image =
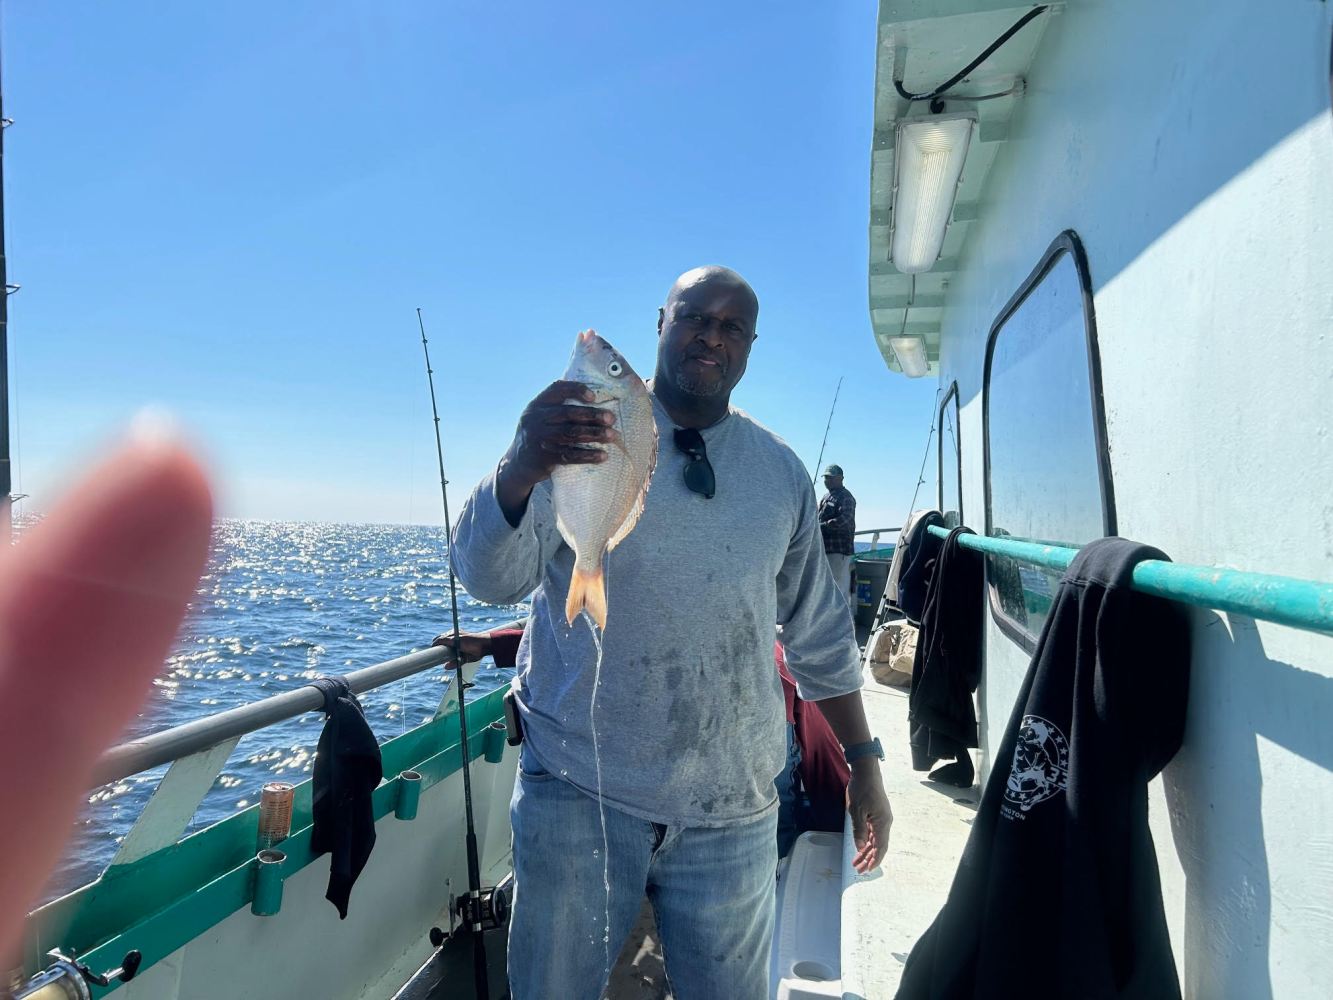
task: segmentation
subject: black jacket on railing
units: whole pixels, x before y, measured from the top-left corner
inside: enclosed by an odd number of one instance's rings
[[[965,762],[956,784],[972,786],[972,767],[966,749],[978,746],[978,729],[973,696],[981,677],[984,596],[983,557],[979,552],[961,547],[959,536],[974,533],[966,527],[956,527],[942,543],[930,580],[916,648],[909,698],[910,740],[913,769],[926,772],[940,759]]]
[[[981,997],[1032,996],[1179,1000],[1180,990],[1165,919],[1157,861],[1148,825],[1147,785],[1179,749],[1184,731],[1190,660],[1188,617],[1180,604],[1130,590],[1133,567],[1145,559],[1167,559],[1159,550],[1109,537],[1085,545],[1065,572],[1001,743],[945,906],[915,945],[906,963],[897,996],[901,1000],[970,1000]]]
[[[312,778],[313,827],[310,847],[315,854],[331,853],[331,868],[326,898],[337,907],[341,920],[346,918],[351,890],[371,854],[376,838],[372,794],[382,778],[382,760],[378,743],[364,716],[361,706],[342,677],[321,677],[311,684],[324,694],[327,719],[318,743]]]

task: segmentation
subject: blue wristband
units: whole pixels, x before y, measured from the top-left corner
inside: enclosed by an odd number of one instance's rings
[[[886,758],[879,738],[874,738],[869,741],[845,747],[843,752],[846,761],[849,765],[859,759],[868,756],[876,756],[881,762]]]

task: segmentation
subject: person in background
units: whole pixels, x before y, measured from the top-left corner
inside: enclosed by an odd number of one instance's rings
[[[826,558],[840,591],[851,606],[850,587],[850,561],[854,552],[855,516],[856,500],[844,485],[843,470],[837,464],[830,464],[825,468],[823,477],[826,493],[818,506],[818,519],[823,539]]]

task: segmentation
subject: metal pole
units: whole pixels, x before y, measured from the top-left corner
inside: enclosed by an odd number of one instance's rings
[[[247,734],[306,713],[322,710],[324,695],[308,684],[301,687],[118,745],[105,752],[94,770],[91,786],[106,784],[212,747],[229,739]],[[448,661],[452,653],[446,647],[430,647],[344,675],[353,694],[358,694],[424,671]]]
[[[1333,583],[1234,570],[1212,566],[1198,566],[1145,559],[1134,567],[1130,588],[1146,594],[1206,608],[1244,615],[1314,632],[1333,634]],[[961,547],[1028,562],[1056,571],[1066,570],[1077,554],[1078,548],[1007,538],[962,533],[958,540]],[[927,529],[932,536],[947,538],[949,529],[932,526]]]
[[[7,336],[7,303],[8,295],[7,272],[4,242],[4,205],[3,150],[4,131],[3,96],[0,92],[0,544],[8,544],[11,536],[12,514],[12,486],[10,444]]]

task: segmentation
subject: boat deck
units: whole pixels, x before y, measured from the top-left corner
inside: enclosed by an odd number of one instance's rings
[[[879,684],[866,669],[863,696],[871,730],[879,736],[887,754],[881,770],[894,815],[888,852],[879,871],[860,877],[847,870],[842,902],[842,996],[886,1000],[896,992],[904,963],[916,939],[927,928],[944,903],[971,827],[979,796],[978,786],[966,790],[928,780],[924,773],[911,770],[908,746],[907,690]]]

